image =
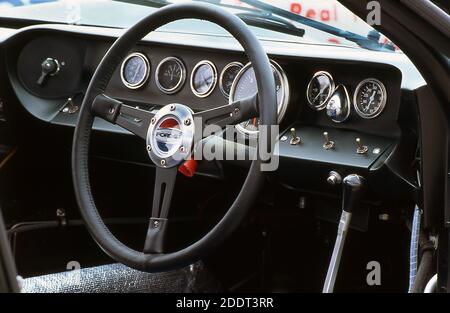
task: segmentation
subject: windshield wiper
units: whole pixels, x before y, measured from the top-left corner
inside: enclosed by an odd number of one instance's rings
[[[116,0],[114,1],[129,3],[146,6],[152,7],[159,8],[163,7],[169,4],[171,4],[172,3],[166,0]]]
[[[222,3],[212,0],[195,0],[193,1],[205,2],[228,8],[237,9],[247,13],[241,13],[235,14],[247,24],[261,28],[288,34],[300,37],[304,36],[305,31],[302,29],[297,27],[290,21],[288,19],[272,15],[270,12],[249,8],[244,8],[232,5]],[[159,8],[173,3],[166,0],[115,0],[118,1]]]
[[[384,51],[394,51],[395,49],[392,45],[388,45],[382,44],[375,40],[371,39],[374,36],[365,37],[352,32],[346,31],[326,24],[318,21],[313,20],[291,12],[266,3],[258,0],[241,0],[241,2],[248,4],[254,7],[270,13],[299,23],[328,33],[338,37],[344,38],[359,45],[360,47],[371,50]]]
[[[296,27],[295,25],[285,19],[275,16],[269,13],[263,12],[257,13],[240,13],[236,14],[239,18],[243,20],[247,25],[249,25],[274,31],[299,37],[303,37],[305,33],[304,29]]]
[[[270,12],[263,10],[251,8],[247,8],[230,4],[225,4],[220,2],[216,0],[192,0],[195,1],[209,3],[217,5],[226,8],[230,9],[234,9],[244,11],[244,13],[239,13],[235,14],[248,25],[283,33],[299,37],[303,37],[305,33],[305,30],[294,25],[290,20],[283,17],[278,16],[274,15]]]

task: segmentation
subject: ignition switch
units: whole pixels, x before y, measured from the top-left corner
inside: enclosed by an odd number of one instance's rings
[[[41,75],[38,80],[37,83],[39,85],[43,85],[48,77],[57,75],[60,69],[60,66],[58,60],[51,58],[47,58],[42,62],[41,67]]]

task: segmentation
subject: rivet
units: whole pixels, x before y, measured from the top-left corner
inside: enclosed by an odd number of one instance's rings
[[[166,161],[164,159],[160,161],[160,163],[163,167],[164,166],[166,165]]]
[[[174,111],[176,109],[175,105],[171,105],[170,107],[170,111]]]
[[[152,118],[151,121],[152,124],[155,124],[156,120],[155,118]]]
[[[149,153],[152,149],[150,145],[147,145],[147,151],[149,151]]]
[[[188,126],[191,125],[191,121],[189,118],[185,120],[184,123],[187,127]]]

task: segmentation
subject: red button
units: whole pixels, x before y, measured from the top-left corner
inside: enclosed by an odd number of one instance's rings
[[[191,177],[190,178],[194,176],[197,169],[197,161],[192,159],[190,159],[180,166],[179,171],[181,173],[187,177]]]

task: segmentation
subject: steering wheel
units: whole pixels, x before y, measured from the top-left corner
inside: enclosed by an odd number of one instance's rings
[[[117,261],[138,270],[150,272],[164,271],[186,266],[202,258],[217,246],[237,228],[247,213],[263,183],[264,174],[261,170],[261,166],[265,161],[258,155],[251,165],[247,177],[237,198],[222,219],[203,238],[179,251],[165,253],[163,244],[168,222],[168,216],[172,194],[179,166],[192,155],[198,134],[202,132],[206,126],[213,124],[222,128],[228,125],[234,125],[259,115],[261,120],[261,125],[275,125],[277,121],[275,81],[268,58],[260,43],[244,22],[232,14],[216,6],[208,4],[183,3],[169,5],[154,12],[129,29],[115,41],[100,63],[89,84],[79,115],[74,135],[72,155],[72,172],[76,198],[83,218],[91,235],[101,248],[110,256]],[[139,109],[107,96],[104,92],[114,72],[131,48],[147,34],[170,22],[186,18],[206,20],[217,24],[225,29],[240,42],[254,68],[258,89],[257,95],[209,110],[195,113],[187,106],[182,104],[167,104],[155,114]],[[143,251],[137,251],[120,242],[109,230],[104,223],[96,207],[90,186],[88,159],[91,128],[96,117],[118,125],[145,140],[145,148],[156,169],[153,205],[144,247]],[[269,132],[261,131],[259,140],[264,143],[266,151],[272,151],[272,143]]]

